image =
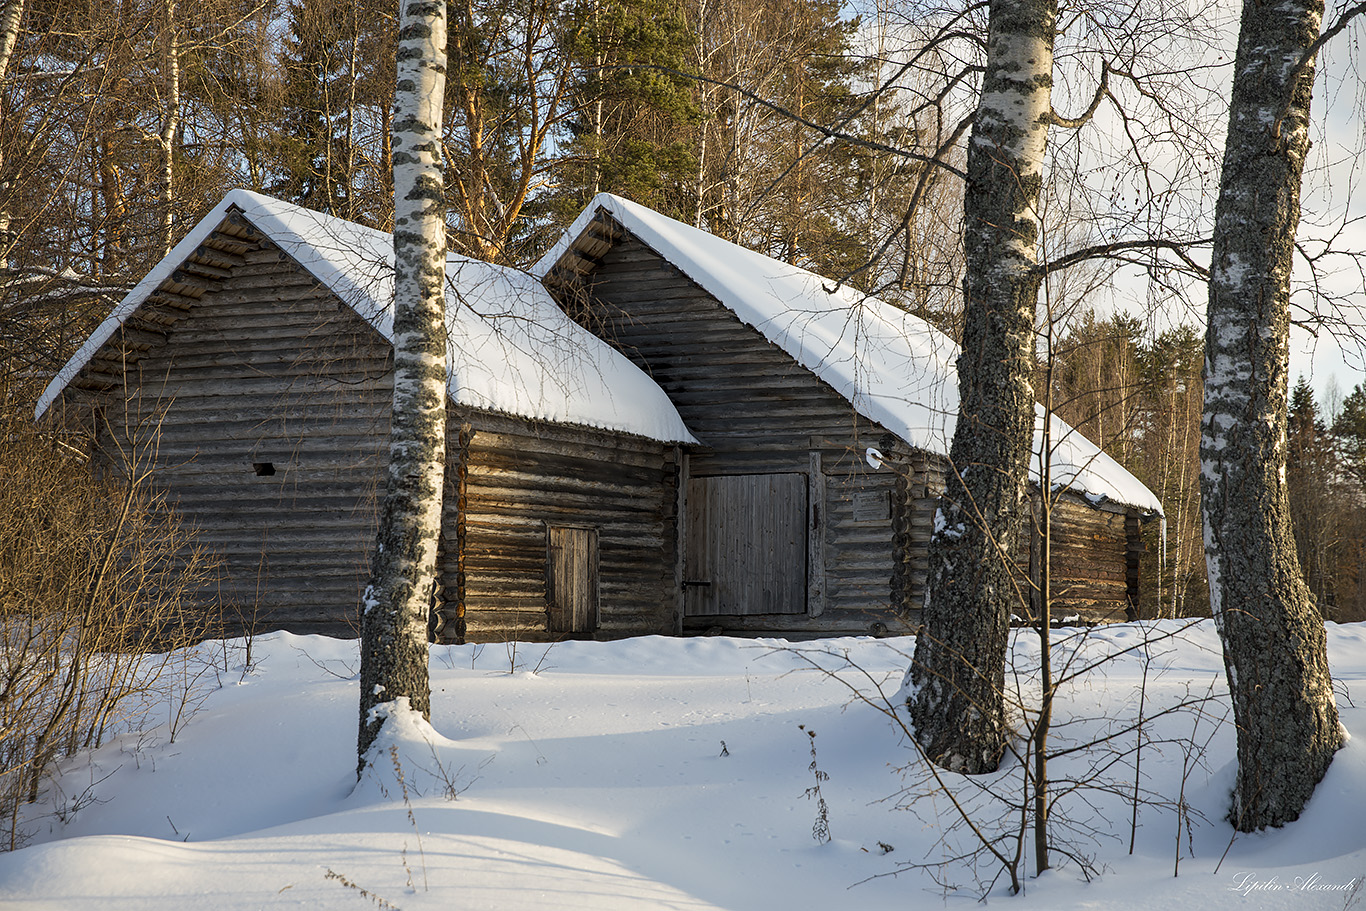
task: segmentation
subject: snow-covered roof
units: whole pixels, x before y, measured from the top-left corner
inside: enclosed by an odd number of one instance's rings
[[[845,397],[861,415],[879,423],[917,448],[947,455],[958,413],[957,344],[926,322],[879,299],[747,249],[612,194],[599,194],[531,271],[542,278],[552,271],[603,212],[753,327]],[[1161,513],[1161,502],[1145,485],[1078,432],[1054,418],[1051,461],[1053,484],[1073,488],[1095,503],[1106,500]],[[1044,415],[1040,407],[1036,416],[1035,458],[1031,460],[1031,476],[1037,481]]]
[[[664,391],[625,357],[568,318],[534,276],[468,258],[452,256],[447,261],[447,311],[451,397],[457,404],[530,418],[624,432],[666,442],[696,442]],[[390,234],[240,189],[231,191],[120,303],[47,387],[35,410],[39,417],[136,310],[207,239],[233,208],[356,311],[385,338],[392,340],[393,254]]]

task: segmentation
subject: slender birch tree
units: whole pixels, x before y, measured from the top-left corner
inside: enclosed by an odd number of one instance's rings
[[[175,208],[176,196],[175,165],[179,134],[182,122],[182,88],[180,26],[177,0],[165,0],[162,9],[164,17],[164,36],[162,117],[157,139],[160,170],[160,200],[161,206],[160,255],[167,255],[174,245]]]
[[[4,86],[26,4],[26,0],[6,0],[0,11],[0,87]],[[9,256],[11,215],[8,206],[11,190],[8,175],[5,170],[4,144],[0,142],[0,272],[6,269]],[[5,120],[6,112],[0,106],[0,131],[7,127]]]
[[[446,54],[445,0],[402,0],[393,127],[395,296],[393,326],[394,378],[388,477],[369,582],[362,603],[361,685],[357,773],[364,771],[369,752],[390,713],[411,710],[430,717],[427,622],[435,580],[437,545],[441,525],[444,470],[447,383],[444,291],[445,235],[441,140]]]
[[[1202,493],[1211,607],[1220,633],[1237,729],[1238,770],[1230,818],[1240,832],[1281,825],[1296,819],[1342,743],[1327,660],[1324,628],[1298,564],[1285,483],[1290,276],[1299,219],[1302,170],[1309,147],[1309,118],[1323,0],[1292,0],[1270,5],[1247,0],[1243,7],[1228,128],[1215,221],[1207,317],[1204,412],[1202,426]]]
[[[1047,134],[1051,121],[1052,58],[1057,8],[1055,0],[990,0],[986,69],[969,146],[964,206],[966,230],[965,324],[958,369],[960,410],[950,452],[952,469],[935,521],[921,630],[913,657],[908,701],[918,742],[931,760],[952,770],[975,774],[996,769],[1005,746],[1004,669],[1010,611],[1020,602],[1012,550],[1022,538],[1028,463],[1034,427],[1033,357],[1038,286],[1039,199]]]

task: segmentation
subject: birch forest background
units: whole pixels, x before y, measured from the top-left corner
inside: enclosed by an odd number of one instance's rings
[[[957,336],[961,317],[963,149],[981,73],[986,7],[869,0],[852,7],[830,0],[451,0],[445,131],[449,242],[456,251],[515,266],[532,262],[597,191],[613,191],[725,238],[893,301]],[[113,0],[3,0],[0,15],[0,376],[6,412],[19,415],[97,322],[228,189],[241,186],[385,230],[392,226],[391,110],[397,8],[379,0]],[[1153,525],[1145,573],[1143,616],[1199,615],[1208,611],[1200,530],[1198,461],[1202,354],[1200,246],[1208,232],[1214,182],[1228,69],[1214,36],[1227,23],[1216,8],[1143,0],[1071,6],[1060,19],[1055,106],[1073,117],[1054,131],[1044,214],[1049,270],[1040,322],[1038,396],[1050,388],[1055,410],[1161,495],[1167,514],[1165,535]],[[1288,474],[1300,561],[1326,619],[1366,619],[1366,388],[1319,395],[1304,381],[1293,393]],[[1123,268],[1147,278],[1140,303],[1117,312],[1100,291]]]

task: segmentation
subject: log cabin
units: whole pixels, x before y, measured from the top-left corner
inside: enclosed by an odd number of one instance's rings
[[[136,466],[175,507],[219,565],[216,584],[203,594],[204,608],[219,611],[226,631],[275,630],[355,636],[383,482],[392,392],[392,252],[390,235],[247,192],[233,191],[125,298],[45,390],[36,412],[86,430],[100,471]],[[696,442],[663,392],[624,357],[568,320],[538,282],[526,274],[452,256],[447,269],[450,379],[445,515],[433,633],[444,640],[624,635],[675,630],[677,480],[682,448]]]
[[[723,240],[622,198],[598,195],[534,269],[577,322],[614,345],[663,388],[700,444],[685,448],[681,469],[682,631],[802,636],[906,630],[923,602],[929,537],[949,466],[947,455],[957,413],[956,344],[925,322],[876,298]],[[1047,425],[1040,408],[1032,467],[1035,508],[1040,507],[1038,452],[1049,451],[1052,483],[1051,572],[1054,610],[1090,621],[1137,616],[1142,522],[1161,514],[1159,499],[1114,460],[1056,418]],[[1024,619],[1039,608],[1028,581],[1039,577],[1040,537],[1030,532],[1028,541],[1007,543],[1028,593],[1017,613]]]

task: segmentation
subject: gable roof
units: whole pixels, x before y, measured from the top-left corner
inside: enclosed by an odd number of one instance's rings
[[[447,261],[447,307],[449,391],[456,404],[529,418],[624,432],[665,442],[696,442],[664,391],[625,357],[569,319],[535,278],[523,272],[453,255]],[[387,340],[392,341],[393,258],[392,235],[241,189],[230,191],[120,303],[50,383],[37,403],[35,415],[40,418],[68,385],[153,294],[159,290],[233,212],[237,212],[332,291]]]
[[[958,412],[957,344],[926,322],[884,301],[737,245],[622,198],[599,193],[531,272],[546,279],[561,271],[584,272],[593,264],[582,254],[601,255],[611,243],[603,234],[603,218],[609,217],[681,271],[687,277],[847,399],[858,413],[884,426],[916,448],[947,456]],[[1079,433],[1053,417],[1051,463],[1053,484],[1073,488],[1096,504],[1106,499],[1161,514],[1160,500],[1122,466]],[[1037,482],[1044,414],[1037,406],[1034,454],[1029,475]]]

